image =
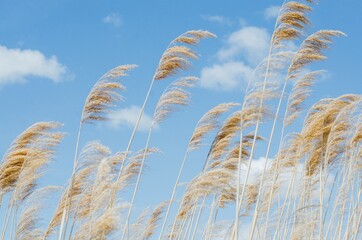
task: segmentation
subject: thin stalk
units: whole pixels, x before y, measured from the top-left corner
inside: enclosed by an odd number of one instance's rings
[[[274,118],[272,128],[270,135],[266,153],[265,161],[262,174],[261,179],[259,186],[259,192],[258,196],[254,213],[253,220],[251,228],[251,233],[249,239],[252,239],[254,235],[255,227],[257,220],[258,217],[261,192],[262,188],[263,188],[264,178],[266,172],[270,151],[275,129],[277,120],[281,106],[283,98],[286,88],[287,84],[287,80],[286,80],[283,87],[279,100],[277,109]],[[271,195],[269,199],[272,199],[273,189],[274,185],[272,185],[271,188]],[[274,172],[275,175],[276,173],[278,168],[279,160],[276,164],[277,168]],[[266,225],[268,221],[268,217],[266,223]],[[267,227],[264,228],[267,229]]]
[[[302,191],[298,192],[301,196],[299,198],[299,202],[297,205],[298,196],[297,198],[296,194],[290,196],[294,197],[293,209],[294,217],[291,227],[291,234],[292,234],[296,224],[298,215],[300,209],[302,209],[302,206],[306,206],[306,194],[302,194],[310,191],[310,179],[308,178],[307,177],[304,181],[303,187]],[[283,231],[281,238],[284,239],[287,235],[289,233],[289,229],[286,228],[286,222],[289,220],[290,216],[290,211],[288,210],[287,209],[286,214],[285,221],[282,229]],[[305,161],[303,169],[307,168],[306,167],[307,162]],[[304,214],[305,214],[306,208],[303,209]],[[291,201],[293,200],[291,197]],[[289,210],[289,205],[288,208]]]
[[[182,202],[183,202],[185,198],[185,193],[181,201],[180,202],[177,213],[176,212],[176,216],[173,223],[171,230],[171,237],[173,233],[176,226],[177,216],[177,215],[181,208],[182,204]]]
[[[320,167],[320,180],[319,178],[320,183],[320,187],[319,192],[320,196],[319,217],[319,236],[320,240],[323,240],[323,207],[324,203],[323,192],[324,194],[323,187],[323,182],[322,184],[323,178],[322,180],[323,166],[321,162]]]
[[[72,192],[74,181],[75,174],[77,165],[78,157],[79,146],[81,134],[81,130],[83,125],[81,119],[78,130],[76,145],[75,150],[73,165],[73,169],[71,178],[69,186],[67,189],[67,195],[68,195],[66,203],[63,209],[62,217],[59,234],[59,239],[61,240],[65,238],[66,234],[66,230],[70,213],[70,208],[71,202]],[[83,117],[80,118],[82,119]],[[63,233],[64,230],[64,235]]]
[[[240,169],[241,163],[242,141],[242,130],[241,128],[239,151],[238,165],[237,188],[236,203],[235,226],[234,234],[236,240],[238,239],[239,214],[241,205],[243,200],[250,173],[252,159],[254,151],[256,139],[258,133],[260,121],[259,116],[258,117],[258,118],[255,129],[254,137],[250,154],[247,172],[242,191],[240,198]],[[269,72],[271,56],[273,49],[273,38],[274,34],[273,34],[270,40],[268,55],[266,70],[266,75],[265,73],[262,91],[262,96],[260,101],[259,110],[259,114],[261,113],[261,109],[263,105],[264,99],[264,94],[266,86],[267,77]],[[283,7],[287,0],[285,0],[282,5],[279,11],[278,16],[278,18],[280,14]],[[276,21],[273,32],[275,32],[278,22]]]
[[[200,208],[197,218],[196,222],[192,236],[192,238],[190,239],[194,240],[195,236],[198,226],[201,214],[202,214],[203,209],[207,195],[205,194],[201,205]]]
[[[0,192],[0,209],[1,211],[3,197],[3,193]]]
[[[337,173],[339,172],[337,172],[334,179],[333,183],[328,199],[328,204],[327,204],[325,213],[323,219],[323,224],[324,224],[326,219],[329,208],[330,203],[331,201],[332,195],[335,185],[336,181],[337,183],[337,177],[338,179],[340,175]]]
[[[196,201],[194,208],[192,212],[190,223],[188,226],[188,228],[186,230],[183,240],[188,239],[190,239],[190,237],[191,231],[189,231],[192,227],[194,220],[195,215],[198,205]],[[187,235],[187,238],[186,237]]]
[[[326,234],[326,239],[328,239],[329,234],[331,227],[333,223],[333,221],[336,211],[339,199],[341,197],[342,191],[338,191],[338,193],[336,197],[335,196],[335,202],[332,213],[331,218],[329,222],[329,223]],[[342,172],[340,176],[340,180],[342,179],[341,187],[342,185],[343,187],[346,178],[348,169],[346,167],[344,163],[343,167]]]
[[[289,199],[289,194],[291,191],[293,185],[294,188],[294,181],[296,174],[296,170],[294,167],[294,169],[291,181],[289,182],[287,191],[286,196],[284,200],[284,201],[281,212],[278,217],[278,220],[275,232],[273,238],[273,240],[275,240],[277,235],[278,233],[279,235],[279,230],[281,221],[283,218],[283,216],[287,200]],[[265,230],[264,238],[265,236],[266,238],[266,231],[268,230]],[[270,205],[268,209],[268,210],[270,209]],[[289,203],[288,207],[289,209],[289,205],[290,205]],[[269,211],[268,212],[269,215]],[[266,223],[267,225],[267,222]]]
[[[11,214],[12,216],[13,210],[13,204],[11,203],[7,204],[9,205],[7,210],[7,212],[6,210],[7,215],[5,215],[5,220],[3,224],[1,238],[1,240],[4,240],[5,235],[6,231],[9,221]],[[9,212],[8,210],[9,208],[10,210]]]
[[[146,156],[148,149],[149,143],[153,128],[153,124],[150,128],[147,139],[146,144],[146,146],[144,150],[140,168],[137,178],[137,179],[133,194],[130,207],[128,211],[125,225],[124,225],[122,237],[121,239],[124,240],[128,227],[129,219],[133,208],[134,202],[138,189],[140,180],[143,170]]]
[[[164,231],[168,218],[171,207],[175,197],[176,190],[180,180],[184,167],[188,154],[189,151],[187,150],[186,152],[180,168],[176,181],[174,185],[170,200],[168,205],[166,213],[164,219],[161,229],[158,239],[159,240],[162,238],[162,235]]]
[[[345,212],[346,205],[346,201],[344,199],[343,204],[341,216],[339,220],[338,228],[338,239],[341,239],[342,228]],[[349,162],[349,165],[347,175],[347,187],[346,185],[347,191],[346,189],[347,195],[348,195],[351,179],[350,175],[352,168],[352,164],[353,160],[351,155],[351,158]]]
[[[124,159],[122,162],[119,172],[116,182],[119,180],[123,172],[123,170],[128,154],[134,139],[136,133],[139,126],[140,122],[141,119],[147,103],[155,81],[155,76],[153,77],[146,96],[142,106],[141,110],[139,114],[134,128],[127,146],[125,153]],[[114,186],[112,190],[112,191],[109,204],[108,207],[108,209],[112,207],[114,204],[115,199],[116,195],[116,186]]]
[[[13,235],[15,238],[15,233],[16,227],[15,229],[16,222],[16,218],[18,210],[18,207],[16,207],[15,211],[13,211],[12,217],[12,221],[10,231],[10,236],[9,238],[10,240],[13,239]]]
[[[181,227],[179,231],[179,232],[176,233],[176,239],[182,238],[181,237],[183,234],[183,230],[185,226],[185,225],[187,221],[187,225],[186,227],[187,229],[190,223],[190,221],[188,221],[188,220],[191,215],[189,215],[182,221],[181,226]],[[192,210],[193,212],[193,209]],[[172,232],[173,234],[173,231]]]
[[[258,116],[258,118],[255,129],[254,137],[251,149],[248,166],[247,173],[244,183],[240,199],[240,201],[239,202],[240,188],[240,175],[238,175],[237,197],[237,204],[238,202],[240,207],[243,200],[245,194],[246,186],[248,182],[249,177],[251,168],[252,158],[253,157],[256,144],[256,140],[259,129],[260,123],[260,116]],[[259,106],[259,114],[261,114],[261,109],[263,105],[264,99],[264,94],[266,86],[266,84],[267,74],[266,74],[263,85],[262,91],[262,95]],[[239,215],[238,206],[235,208],[237,209],[235,227],[235,239],[237,240],[238,238],[238,230],[239,222],[238,224]],[[268,73],[269,72],[270,58],[268,58],[267,68],[266,72]],[[240,142],[239,156],[241,156],[242,146],[242,142]],[[241,166],[241,157],[239,157],[238,167]],[[269,56],[271,53],[271,49],[270,47]],[[240,167],[237,172],[240,173]]]
[[[359,229],[361,225],[362,217],[362,211],[360,211],[360,216],[359,214],[358,220],[356,226],[356,228],[354,232],[354,236],[353,240],[356,240],[359,234]]]
[[[211,234],[212,234],[212,224],[211,226],[212,218],[213,214],[215,209],[216,203],[217,194],[214,194],[214,196],[211,207],[210,211],[209,216],[206,227],[205,226],[205,231],[204,233],[205,239],[209,239]]]
[[[293,209],[295,209],[296,201],[296,197],[293,202],[293,198],[292,193],[295,192],[295,186],[296,188],[295,181],[296,178],[294,177],[292,185],[292,191],[288,197],[289,199],[289,203],[287,205],[286,214],[287,212],[285,219],[284,217],[284,222],[283,229],[286,225],[287,227],[287,222],[289,219],[290,218],[288,213],[289,213],[291,207],[293,204]],[[280,233],[279,228],[281,227],[278,227],[278,235],[279,237]],[[284,233],[284,230],[283,233],[280,234],[285,234]]]
[[[358,211],[360,208],[360,198],[362,191],[360,187],[358,184],[359,189],[357,199],[355,206],[355,208],[353,214],[357,219],[355,220],[356,222],[356,224],[352,230],[352,236],[355,236],[354,239],[357,237],[359,231],[361,218],[361,213],[360,216],[357,216]],[[359,173],[358,179],[359,178],[361,177]],[[361,212],[362,214],[362,211],[360,211]]]

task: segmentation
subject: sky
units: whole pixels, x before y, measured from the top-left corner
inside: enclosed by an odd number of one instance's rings
[[[32,124],[39,121],[60,121],[66,136],[59,147],[54,160],[41,180],[42,184],[64,185],[71,174],[76,136],[83,104],[91,88],[98,78],[113,67],[124,64],[137,64],[138,68],[129,72],[129,76],[121,80],[126,89],[122,94],[125,100],[117,105],[109,115],[110,121],[84,127],[81,140],[81,147],[89,140],[98,140],[111,148],[113,152],[125,150],[134,123],[160,57],[170,41],[187,30],[204,29],[214,33],[219,37],[203,41],[196,49],[200,56],[186,74],[198,76],[201,80],[191,92],[192,100],[190,106],[174,114],[157,128],[151,138],[151,145],[159,148],[163,152],[149,159],[136,202],[136,213],[146,206],[154,206],[170,197],[173,184],[190,136],[197,121],[207,110],[221,102],[240,102],[248,79],[255,66],[267,54],[269,41],[281,0],[260,1],[172,0],[97,1],[43,0],[24,1],[14,0],[0,0],[0,153],[4,154],[16,136]],[[333,1],[320,0],[310,15],[312,23],[308,28],[309,33],[322,29],[336,29],[344,32],[349,36],[337,39],[328,53],[328,60],[315,66],[327,70],[328,74],[318,82],[309,101],[309,106],[318,99],[337,96],[348,93],[360,93],[362,86],[360,74],[362,31],[362,2],[357,0]],[[138,150],[144,146],[154,107],[161,93],[173,79],[168,79],[156,83],[144,116],[132,150]],[[190,156],[183,181],[188,180],[202,169],[205,148]]]

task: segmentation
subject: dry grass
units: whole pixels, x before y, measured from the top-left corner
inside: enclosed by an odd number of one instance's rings
[[[0,197],[8,206],[4,215],[1,239],[37,240],[54,239],[157,239],[186,239],[241,239],[241,230],[248,239],[361,239],[362,208],[361,204],[362,134],[361,114],[362,96],[357,94],[346,94],[339,97],[322,99],[308,109],[307,103],[315,83],[325,71],[313,69],[313,63],[326,59],[325,50],[329,49],[335,37],[346,36],[342,32],[334,30],[320,30],[308,36],[306,27],[312,25],[309,17],[314,1],[285,1],[281,7],[270,42],[268,56],[257,65],[248,84],[242,103],[222,103],[207,111],[196,124],[187,144],[183,159],[174,159],[181,163],[169,200],[162,202],[152,211],[144,210],[133,223],[131,216],[147,158],[161,150],[150,146],[151,136],[156,125],[160,125],[176,111],[191,104],[191,89],[197,83],[198,77],[180,76],[199,56],[193,48],[203,39],[216,37],[212,33],[202,30],[188,31],[173,39],[161,56],[139,115],[127,146],[112,154],[109,148],[96,141],[89,142],[79,151],[82,125],[107,120],[105,115],[116,102],[123,99],[120,93],[126,87],[118,80],[136,65],[121,65],[104,74],[90,90],[80,117],[72,174],[68,183],[62,190],[52,217],[46,222],[42,220],[44,206],[55,199],[53,194],[55,187],[39,187],[38,183],[63,137],[63,133],[57,131],[61,125],[55,122],[39,122],[29,127],[13,141],[4,156],[0,168]],[[172,78],[178,77],[166,87],[154,107],[154,113],[145,146],[133,154],[130,150],[142,116],[155,82]],[[202,149],[207,153],[200,160],[204,165],[197,175],[180,185],[190,153]],[[287,51],[287,46],[300,41],[299,48],[294,52]],[[252,172],[261,161],[254,160],[260,156],[265,159],[257,171]],[[150,198],[166,190],[159,188],[154,190]],[[230,217],[230,210],[235,212],[234,217]],[[132,197],[127,196],[129,190]]]

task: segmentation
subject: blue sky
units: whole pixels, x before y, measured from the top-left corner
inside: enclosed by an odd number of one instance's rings
[[[58,121],[64,124],[63,129],[67,134],[59,149],[55,160],[50,166],[42,181],[47,184],[64,185],[71,173],[77,128],[84,101],[91,87],[101,75],[113,67],[123,64],[136,64],[140,66],[121,81],[128,88],[123,94],[125,101],[117,106],[110,122],[85,127],[81,145],[90,140],[99,140],[115,152],[124,150],[131,132],[130,116],[135,115],[144,98],[151,79],[162,53],[173,38],[188,30],[203,29],[215,33],[219,38],[203,41],[197,49],[200,55],[189,74],[201,77],[200,83],[192,92],[192,105],[173,115],[159,127],[152,137],[151,145],[159,147],[163,153],[150,159],[136,203],[136,211],[146,206],[152,206],[168,198],[188,141],[194,126],[203,113],[220,102],[240,101],[248,75],[257,62],[266,54],[268,41],[275,19],[275,11],[282,1],[247,1],[183,0],[104,1],[36,0],[32,1],[0,0],[0,152],[4,153],[15,137],[30,125],[38,121]],[[360,74],[362,31],[362,2],[357,0],[335,1],[321,0],[311,14],[310,33],[320,29],[336,29],[344,31],[349,37],[338,39],[327,54],[328,60],[315,66],[329,71],[327,77],[318,82],[309,104],[320,98],[337,96],[347,93],[360,93],[362,85]],[[165,80],[156,84],[140,130],[146,129],[159,95],[171,80]],[[185,179],[192,177],[202,168],[205,149],[190,156]],[[137,134],[133,151],[144,146],[146,134],[142,131]]]

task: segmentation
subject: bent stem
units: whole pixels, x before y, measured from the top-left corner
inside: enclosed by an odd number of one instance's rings
[[[153,77],[153,78],[150,85],[145,99],[142,106],[141,110],[139,114],[134,128],[127,146],[125,153],[124,159],[122,162],[119,172],[116,182],[119,180],[123,172],[123,168],[124,168],[127,157],[134,139],[135,135],[135,134],[137,131],[143,114],[147,103],[155,81],[155,77]],[[117,186],[113,186],[112,192],[108,206],[108,209],[112,207],[114,204],[115,198],[117,191]]]
[[[138,174],[136,183],[133,194],[129,210],[128,211],[126,221],[123,229],[122,240],[124,239],[126,234],[128,231],[129,220],[133,207],[135,198],[138,190],[139,184],[143,170],[146,156],[147,154],[149,143],[153,128],[154,125],[152,125],[149,131],[147,139],[145,148],[143,154],[140,169]]]
[[[207,197],[207,195],[206,193],[204,197],[201,205],[200,208],[197,218],[194,230],[192,236],[191,240],[192,239],[193,240],[195,237],[199,222],[200,218],[201,215],[204,207],[205,201]]]
[[[186,152],[180,168],[176,181],[174,185],[170,200],[168,205],[166,213],[164,219],[161,229],[158,239],[159,240],[162,238],[162,235],[167,222],[170,210],[175,197],[176,190],[180,180],[184,167],[188,154],[189,151],[187,150]]]
[[[275,129],[277,120],[281,106],[284,94],[286,89],[287,83],[287,81],[285,81],[282,92],[280,96],[277,109],[275,114],[271,132],[270,135],[266,153],[265,161],[262,174],[261,179],[259,186],[259,190],[261,191],[263,187],[264,179],[267,167],[269,155],[270,153],[272,141],[274,134]],[[254,213],[252,225],[251,229],[251,233],[249,239],[252,239],[254,234],[256,224],[259,212],[260,197],[261,193],[259,193],[258,196]],[[276,166],[278,167],[279,159],[278,157],[277,160]],[[272,190],[270,191],[273,191],[274,183],[273,181],[273,184],[271,188]],[[275,169],[274,173],[275,175],[277,171]],[[267,219],[266,223],[266,225],[268,221]],[[270,196],[271,200],[272,196]],[[267,228],[268,227],[264,228],[267,229]]]
[[[74,157],[72,174],[69,186],[67,190],[67,198],[66,203],[63,209],[62,217],[59,234],[59,239],[61,240],[65,238],[66,234],[66,230],[70,213],[70,209],[72,194],[73,187],[75,175],[78,159],[79,146],[81,134],[81,130],[83,125],[82,119],[80,121],[78,131]],[[81,119],[84,117],[82,115]]]

